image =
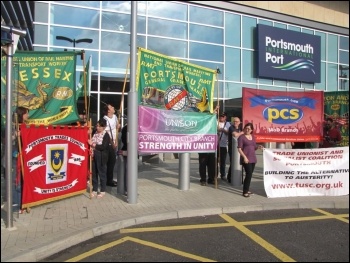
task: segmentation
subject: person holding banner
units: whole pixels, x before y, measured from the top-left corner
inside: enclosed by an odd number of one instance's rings
[[[218,153],[219,159],[218,157],[219,163],[219,169],[220,175],[222,180],[226,180],[226,160],[227,156],[228,136],[228,131],[230,126],[231,126],[230,122],[227,121],[227,116],[225,112],[221,112],[223,113],[220,113],[217,131],[218,131]]]
[[[234,116],[232,125],[229,127],[228,134],[228,150],[230,162],[230,165],[228,170],[227,179],[228,182],[231,183],[231,177],[232,159],[232,142],[233,138],[237,139],[239,136],[243,134],[241,120],[240,122],[240,118]]]
[[[87,141],[91,147],[93,158],[92,181],[92,189],[91,198],[96,196],[99,198],[103,197],[105,194],[107,182],[107,164],[109,151],[110,137],[106,131],[105,131],[107,124],[106,120],[102,118],[97,122],[96,127],[96,131],[92,138]],[[99,182],[100,180],[100,192],[101,193],[97,194]]]
[[[255,164],[257,163],[257,159],[255,151],[258,149],[264,149],[260,144],[259,147],[256,143],[256,140],[253,134],[253,123],[248,123],[244,125],[243,134],[238,137],[238,144],[237,148],[240,155],[240,163],[243,167],[246,173],[243,185],[243,197],[250,197],[253,193],[249,191],[250,185],[253,173],[255,168]]]
[[[323,132],[323,141],[321,145],[320,144],[321,148],[337,147],[337,143],[338,144],[341,142],[342,138],[341,134],[338,128],[336,127],[332,118],[328,118],[327,117],[326,122]]]

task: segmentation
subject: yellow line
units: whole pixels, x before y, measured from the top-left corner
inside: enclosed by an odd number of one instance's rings
[[[66,262],[76,262],[100,252],[107,249],[120,244],[128,240],[127,237],[125,237],[120,239],[104,245],[100,246],[89,251],[72,258],[65,261]]]
[[[349,220],[342,217],[349,217],[349,214],[335,215],[320,209],[312,209],[315,211],[323,214],[328,215],[332,218],[334,218],[346,223],[349,223]]]
[[[146,241],[139,239],[131,237],[128,237],[129,240],[140,244],[158,249],[166,251],[171,253],[176,254],[180,256],[192,259],[203,262],[217,262],[217,261],[202,257],[198,256],[185,252],[171,248],[161,245],[151,242]]]
[[[349,221],[345,219],[342,217],[347,217],[350,215],[346,214],[342,214],[340,215],[331,215],[311,216],[307,217],[291,218],[277,219],[265,220],[251,221],[239,222],[243,225],[252,225],[269,224],[282,223],[295,222],[308,221],[317,220],[334,219],[338,219],[345,222],[347,221],[348,222]]]
[[[203,262],[218,262],[213,260],[185,252],[171,248],[154,243],[131,237],[125,237],[118,240],[98,247],[80,255],[67,260],[64,262],[77,262],[95,254],[115,246],[125,242],[128,241],[134,242],[143,245],[158,249],[184,257]]]
[[[233,219],[227,215],[225,214],[219,215],[228,222],[229,222],[236,228],[243,233],[249,237],[255,242],[261,246],[265,249],[283,262],[296,262],[295,260],[284,253],[271,244],[266,241],[256,234],[248,229],[241,223]]]

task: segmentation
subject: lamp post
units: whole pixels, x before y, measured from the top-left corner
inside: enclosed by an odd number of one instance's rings
[[[56,39],[59,40],[63,40],[73,43],[73,47],[75,47],[77,42],[77,44],[80,43],[84,42],[87,43],[92,43],[93,41],[94,40],[89,38],[77,39],[72,39],[67,37],[61,36],[56,36]]]

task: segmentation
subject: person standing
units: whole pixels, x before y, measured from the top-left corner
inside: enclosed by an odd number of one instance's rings
[[[110,145],[110,138],[107,132],[105,131],[107,124],[105,119],[100,119],[96,125],[96,131],[92,138],[88,140],[89,145],[91,146],[93,158],[92,181],[92,189],[91,198],[97,196],[99,199],[105,195],[107,179],[107,164]],[[97,195],[98,190],[99,180],[100,182],[100,191]]]
[[[340,132],[338,128],[336,127],[332,118],[328,118],[327,117],[326,122],[323,132],[323,140],[322,145],[319,146],[322,148],[337,147],[337,143],[338,144],[342,141],[342,137]]]
[[[259,147],[256,143],[256,140],[253,134],[253,123],[247,123],[244,127],[243,134],[238,137],[238,144],[237,148],[240,155],[240,163],[243,167],[246,173],[243,185],[243,197],[250,197],[253,193],[249,190],[252,177],[257,161],[255,150],[264,148],[260,144]]]
[[[121,133],[121,137],[122,147],[121,149],[123,157],[124,171],[124,195],[127,195],[127,122],[123,128],[122,127]]]
[[[107,165],[107,186],[116,187],[118,183],[114,181],[114,167],[116,163],[116,153],[118,145],[117,130],[119,125],[118,124],[118,120],[116,115],[115,114],[115,108],[110,104],[106,104],[104,107],[104,117],[103,117],[106,121],[107,122],[106,131],[109,135],[110,137],[110,144]]]
[[[200,182],[202,186],[204,186],[208,183],[209,184],[214,184],[215,182],[215,154],[214,152],[212,153],[198,153],[199,165]],[[208,173],[208,180],[207,177],[207,171]]]
[[[230,161],[230,165],[228,170],[227,179],[228,182],[231,183],[231,176],[232,158],[232,148],[233,138],[238,139],[239,136],[243,134],[241,120],[240,122],[240,118],[236,117],[234,117],[232,125],[229,127],[228,132],[228,152]]]
[[[225,112],[222,112],[219,117],[218,127],[217,132],[218,130],[218,149],[219,169],[220,175],[222,180],[226,180],[226,172],[225,174],[226,166],[227,151],[228,141],[228,130],[231,125],[227,120],[227,116]]]
[[[13,143],[13,147],[12,171],[14,182],[13,187],[14,185],[13,194],[13,206],[18,207],[18,213],[21,214],[26,211],[22,208],[22,204],[23,180],[23,176],[21,166],[22,165],[21,161],[23,158],[21,150],[21,142],[20,137],[21,135],[19,127],[16,127],[12,134]],[[24,123],[28,120],[29,116],[29,110],[26,108],[21,106],[16,109],[15,113],[17,117],[16,126],[20,124]]]

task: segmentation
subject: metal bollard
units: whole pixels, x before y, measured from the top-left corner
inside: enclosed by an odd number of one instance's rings
[[[181,190],[189,190],[190,186],[190,153],[180,153],[179,156],[179,179],[178,188]]]
[[[232,138],[232,156],[231,175],[231,182],[232,186],[241,186],[242,184],[242,167],[240,164],[240,155],[237,148],[238,143],[237,138]]]
[[[117,188],[117,193],[120,194],[124,194],[124,169],[125,171],[124,164],[124,160],[121,149],[120,151],[119,149],[117,156],[117,167],[118,165],[117,180],[118,183]]]

